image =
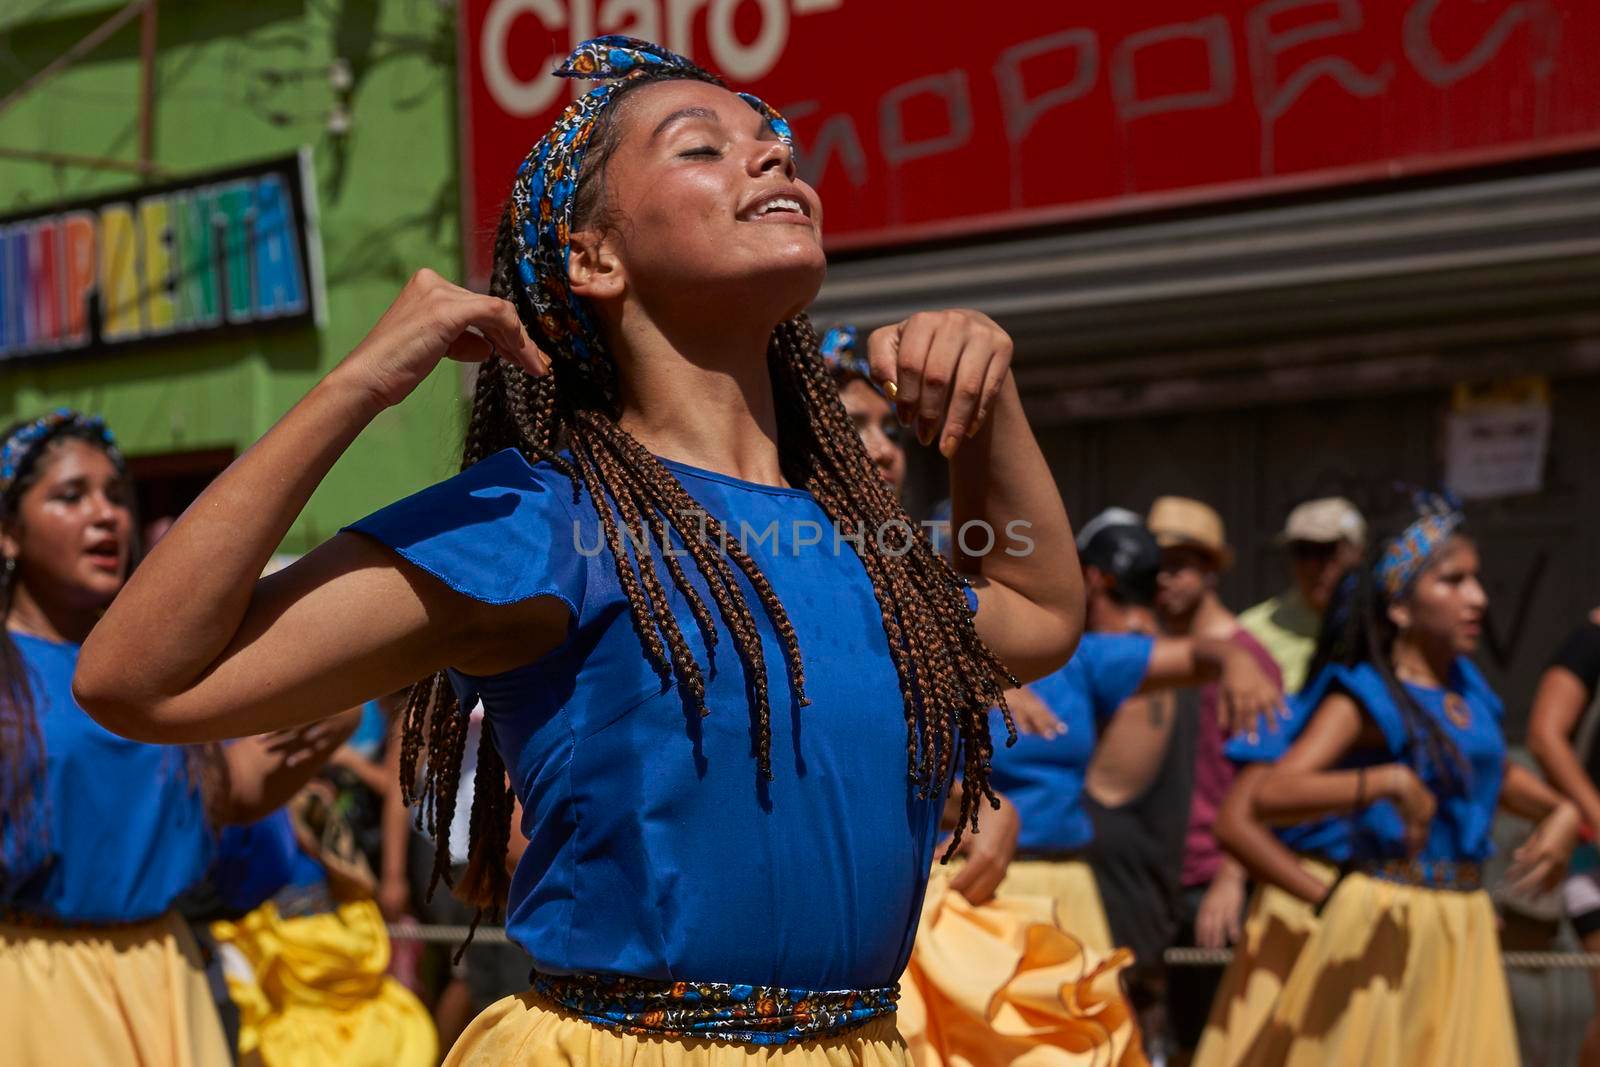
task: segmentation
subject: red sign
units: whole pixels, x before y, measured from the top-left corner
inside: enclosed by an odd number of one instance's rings
[[[547,75],[577,40],[614,31],[652,39],[692,56],[785,112],[795,129],[804,173],[825,203],[828,244],[835,249],[885,245],[1188,201],[1418,172],[1600,145],[1600,4],[1590,0],[1149,0],[1130,4],[941,0],[466,0],[461,5],[463,180],[468,265],[474,280],[485,278],[494,227],[517,164],[575,88]]]

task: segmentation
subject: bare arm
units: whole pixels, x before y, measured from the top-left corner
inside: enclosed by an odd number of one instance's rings
[[[204,491],[139,568],[84,645],[74,685],[80,704],[102,724],[129,737],[156,742],[198,741],[260,733],[315,721],[449,665],[482,669],[513,654],[504,627],[511,622],[522,632],[523,660],[561,639],[566,610],[540,599],[499,612],[459,596],[358,535],[340,535],[289,568],[261,581],[255,580],[323,477],[362,429],[384,408],[402,400],[447,355],[474,361],[489,357],[490,347],[468,327],[493,337],[501,353],[539,374],[545,365],[507,302],[468,293],[425,271],[417,274],[359,347]]]
[[[1507,759],[1499,804],[1508,811],[1538,823],[1530,837],[1513,854],[1513,863],[1506,877],[1518,891],[1551,891],[1559,884],[1580,834],[1582,818],[1576,805],[1556,791],[1530,770]]]
[[[1320,901],[1328,889],[1327,885],[1305,870],[1294,854],[1256,817],[1254,808],[1256,788],[1271,769],[1268,764],[1254,763],[1241,768],[1220,806],[1214,828],[1217,838],[1256,880],[1276,885],[1311,904]]]
[[[1505,775],[1499,800],[1500,806],[1506,810],[1525,819],[1536,821],[1543,819],[1554,812],[1566,802],[1564,797],[1536,774],[1527,768],[1508,759],[1505,765]]]
[[[1565,667],[1556,666],[1546,670],[1542,676],[1534,698],[1528,733],[1528,747],[1550,781],[1576,804],[1588,825],[1600,828],[1600,794],[1569,740],[1592,696],[1578,677]]]
[[[261,819],[284,804],[326,765],[331,755],[346,741],[360,723],[359,707],[318,723],[277,734],[248,737],[227,746],[222,750],[226,787],[213,815],[219,823],[247,823]]]
[[[899,411],[912,420],[925,444],[937,440],[950,465],[952,500],[951,526],[956,570],[971,577],[979,599],[977,632],[1022,682],[1039,678],[1063,665],[1075,648],[1084,624],[1084,592],[1071,527],[1056,484],[1027,420],[1010,367],[1011,339],[990,319],[975,312],[944,312],[913,316],[904,323],[873,332],[870,343],[872,369],[877,380],[897,383]]]
[[[1234,732],[1257,727],[1263,720],[1271,727],[1284,709],[1281,687],[1262,668],[1248,651],[1231,641],[1207,638],[1178,638],[1160,637],[1155,640],[1145,678],[1138,691],[1142,693],[1219,682],[1218,716],[1223,729]]]
[[[385,768],[388,787],[384,792],[381,819],[381,869],[379,873],[378,900],[387,918],[393,921],[408,913],[410,908],[410,893],[408,866],[412,821],[411,812],[404,800],[400,768],[400,740],[399,719],[397,715],[385,754]]]
[[[1408,844],[1414,852],[1425,842],[1437,800],[1409,767],[1397,762],[1355,770],[1331,770],[1350,750],[1379,746],[1379,733],[1357,704],[1346,693],[1329,694],[1317,708],[1302,734],[1256,786],[1253,806],[1255,817],[1266,822],[1296,822],[1358,810],[1381,798],[1396,804],[1405,821]]]

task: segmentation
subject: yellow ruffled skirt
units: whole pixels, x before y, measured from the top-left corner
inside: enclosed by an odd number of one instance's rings
[[[1509,994],[1500,955],[1496,917],[1488,894],[1420,888],[1351,873],[1338,885],[1323,912],[1320,927],[1308,938],[1285,984],[1271,1022],[1240,1063],[1254,1067],[1516,1067],[1519,1057]]]
[[[268,1067],[431,1067],[438,1062],[438,1040],[431,1018],[419,1000],[387,974],[391,946],[379,908],[369,899],[342,903],[336,911],[285,919],[270,901],[238,921],[213,923],[213,935],[222,947],[229,990],[241,1013],[240,1063]]]
[[[181,918],[173,914],[132,926],[54,930],[0,924],[0,1061],[11,1067],[66,1067],[79,1064],[100,1067],[211,1067],[230,1063],[230,1056],[194,938]]]
[[[1134,960],[1128,949],[1109,950],[1110,935],[1092,873],[1080,862],[1014,862],[994,901],[976,908],[948,887],[951,869],[937,868],[930,883],[909,968],[901,981],[899,1023],[916,1067],[1142,1067],[1146,1062],[1133,1011],[1124,994],[1119,976]]]
[[[1192,1067],[1232,1067],[1243,1062],[1251,1046],[1269,1025],[1285,983],[1306,941],[1321,923],[1311,904],[1272,884],[1257,887],[1239,943],[1221,982]],[[1301,856],[1301,867],[1320,880],[1331,885],[1338,874],[1333,864]]]
[[[844,1034],[784,1045],[759,1046],[701,1039],[682,1039],[617,1033],[549,1006],[529,992],[499,1000],[474,1019],[447,1056],[444,1067],[622,1067],[764,1067],[769,1064],[785,1067],[907,1067],[909,1059],[892,1017],[878,1018]]]

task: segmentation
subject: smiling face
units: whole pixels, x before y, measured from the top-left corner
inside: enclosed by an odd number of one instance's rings
[[[132,536],[131,486],[103,450],[79,439],[65,438],[46,446],[47,452],[39,459],[34,483],[23,491],[18,502],[16,521],[0,537],[0,548],[17,562],[16,579],[40,605],[76,612],[102,608],[110,603],[126,579],[131,554]]]
[[[761,315],[776,323],[801,312],[818,293],[826,267],[820,236],[821,208],[814,190],[797,179],[792,153],[758,112],[732,92],[695,80],[670,80],[641,86],[620,99],[610,117],[615,145],[595,179],[605,182],[594,219],[577,219],[568,274],[575,292],[616,316],[618,301],[631,300],[646,309],[700,307],[722,315]]]
[[[889,402],[866,382],[858,378],[850,378],[840,387],[840,398],[880,476],[898,495],[903,485],[906,472],[906,455],[901,443],[902,429]]]
[[[1398,628],[1413,642],[1446,650],[1453,654],[1466,655],[1476,651],[1480,638],[1489,598],[1479,580],[1481,560],[1472,540],[1457,535],[1438,550],[1434,558],[1416,578],[1404,600],[1390,608],[1390,616]]]

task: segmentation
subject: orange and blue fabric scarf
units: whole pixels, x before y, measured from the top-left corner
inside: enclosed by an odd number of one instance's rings
[[[571,355],[582,365],[605,354],[604,342],[590,312],[570,288],[567,271],[575,197],[582,178],[586,151],[597,121],[623,84],[638,79],[691,79],[721,86],[720,80],[686,58],[660,46],[624,35],[608,35],[582,42],[553,74],[557,77],[592,80],[600,83],[569,105],[521,163],[511,195],[512,227],[521,284],[535,314],[533,338],[552,358]],[[752,94],[737,94],[765,119],[781,142],[793,146],[790,126],[778,112]]]

